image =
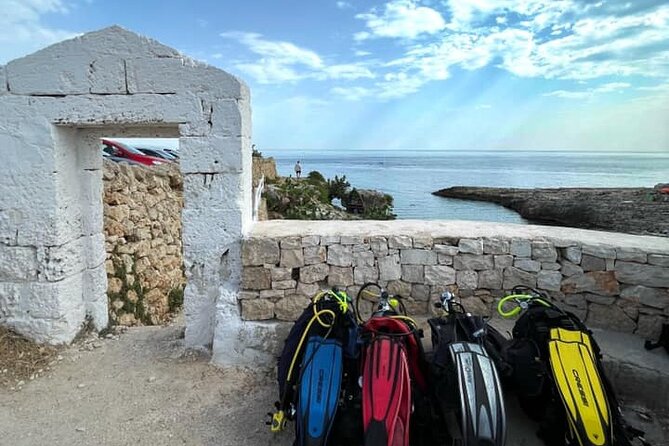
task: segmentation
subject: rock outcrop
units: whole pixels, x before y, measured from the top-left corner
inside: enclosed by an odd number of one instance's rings
[[[657,188],[576,188],[530,189],[477,187],[450,187],[432,193],[442,197],[492,202],[513,210],[532,222],[546,224],[638,234],[645,234],[669,236],[669,203]]]
[[[272,157],[266,158],[258,156],[254,156],[252,159],[252,173],[253,183],[254,187],[258,185],[260,179],[264,177],[265,181],[270,182],[276,180],[278,177],[275,160]]]
[[[311,171],[306,177],[298,178],[277,176],[273,179],[268,178],[263,194],[263,199],[266,205],[268,219],[327,220],[353,220],[358,219],[387,220],[396,218],[392,212],[393,200],[392,196],[373,190],[361,190],[351,187],[345,176],[340,178],[336,176],[332,179],[326,179],[318,171]],[[273,166],[274,160],[270,158],[266,160],[260,158],[257,163],[268,162]],[[338,200],[342,203],[343,209],[332,202]]]

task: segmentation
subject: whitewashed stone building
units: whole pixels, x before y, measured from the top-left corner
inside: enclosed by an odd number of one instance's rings
[[[218,351],[227,351],[226,339],[238,338],[243,325],[238,314],[237,293],[240,274],[240,242],[251,221],[251,118],[249,89],[242,81],[224,71],[194,61],[157,42],[115,26],[53,45],[0,67],[0,190],[0,323],[38,341],[63,344],[72,340],[88,319],[99,329],[108,324],[102,206],[102,159],[99,143],[100,136],[119,135],[130,137],[179,137],[184,184],[183,239],[185,268],[188,282],[185,292],[186,338],[188,345],[208,347],[222,342]],[[236,353],[228,352],[223,356],[233,362]],[[215,325],[220,324],[216,341]]]

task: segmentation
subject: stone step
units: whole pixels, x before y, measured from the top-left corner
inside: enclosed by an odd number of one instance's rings
[[[662,347],[652,351],[644,350],[644,339],[635,335],[604,330],[593,330],[594,336],[602,349],[604,366],[608,376],[621,399],[626,402],[640,404],[650,409],[667,411],[669,398],[669,355]]]

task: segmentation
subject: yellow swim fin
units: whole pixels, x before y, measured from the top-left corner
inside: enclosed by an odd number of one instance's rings
[[[583,446],[608,446],[612,444],[613,434],[612,428],[611,411],[602,380],[599,374],[589,335],[581,331],[553,328],[550,333],[549,354],[552,373],[559,393],[564,404],[569,425],[569,435],[579,444]]]

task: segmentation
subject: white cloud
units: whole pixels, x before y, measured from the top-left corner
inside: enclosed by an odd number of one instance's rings
[[[394,69],[395,76],[389,83],[400,82],[399,91],[413,92],[415,88],[428,82],[448,79],[454,67],[469,70],[476,70],[493,64],[497,67],[520,77],[542,77],[548,79],[586,80],[606,77],[623,78],[631,76],[664,77],[669,76],[669,6],[657,0],[646,0],[646,7],[615,9],[615,2],[594,4],[580,0],[553,0],[549,2],[541,0],[449,0],[448,5],[451,14],[446,30],[415,45],[405,40],[399,40],[405,50],[402,55],[386,63],[384,67]],[[615,89],[579,92],[559,90],[551,95],[560,97],[580,98],[619,90]],[[401,38],[407,34],[380,31],[368,24],[369,30],[376,35],[386,35]],[[372,12],[364,17],[380,21],[379,14]]]
[[[557,97],[567,99],[582,99],[591,98],[598,94],[614,92],[618,92],[631,86],[631,83],[621,82],[611,82],[586,90],[581,91],[565,90],[558,90],[543,94],[543,96],[550,97]]]
[[[275,60],[264,60],[256,63],[238,63],[234,66],[242,72],[252,77],[260,84],[268,84],[290,82],[297,82],[305,77],[294,68],[280,63]]]
[[[247,46],[249,50],[263,57],[271,59],[279,64],[288,65],[302,65],[311,68],[319,68],[324,65],[319,55],[313,51],[299,47],[289,42],[281,41],[272,41],[263,38],[261,34],[256,33],[238,32],[226,32],[220,34],[221,37],[234,39]]]
[[[336,3],[336,7],[340,9],[348,9],[353,8],[352,4],[348,2],[344,1],[337,1]]]
[[[574,79],[590,79],[604,76],[657,75],[660,70],[668,71],[667,66],[661,67],[661,61],[669,55],[669,6],[660,4],[641,11],[615,15],[609,12],[598,10],[599,6],[575,0],[558,0],[547,2],[528,0],[519,2],[503,0],[492,2],[458,2],[452,0],[451,5],[457,3],[456,11],[461,10],[449,25],[458,24],[461,29],[486,37],[481,43],[493,43],[495,53],[504,59],[502,67],[519,76],[541,76],[549,78]],[[474,17],[492,16],[501,10],[510,11],[527,18],[516,23],[508,23],[509,27],[500,31],[492,31],[488,28],[478,27]],[[494,45],[495,41],[512,29],[516,38],[511,41],[507,38],[504,45]],[[654,57],[660,57],[654,64],[647,64]],[[545,32],[550,32],[552,36],[546,37]],[[519,34],[522,29],[526,35]]]
[[[594,3],[584,0],[448,0],[430,3],[431,7],[424,6],[417,0],[389,0],[383,5],[356,16],[365,26],[352,36],[357,42],[381,38],[393,38],[398,40],[378,51],[374,46],[375,58],[357,62],[334,61],[313,51],[288,42],[271,41],[256,33],[224,33],[223,37],[234,38],[259,57],[237,63],[236,68],[262,83],[295,82],[307,79],[348,81],[352,85],[338,85],[330,91],[335,95],[348,98],[370,97],[390,99],[412,94],[428,83],[448,80],[456,70],[476,70],[493,66],[519,77],[582,81],[606,78],[610,82],[599,87],[581,90],[560,89],[546,94],[550,96],[575,99],[591,98],[595,95],[611,94],[629,87],[627,80],[635,76],[669,78],[669,5],[657,0],[642,0],[624,8],[614,1]],[[369,50],[353,50],[353,55],[359,57],[370,56]],[[382,54],[392,54],[386,61],[380,59]]]
[[[482,39],[482,45],[487,46],[487,53],[491,55],[495,55],[502,59],[498,66],[516,75],[531,77],[540,74],[540,69],[533,57],[533,52],[536,46],[533,34],[526,30],[508,28],[492,34]]]
[[[592,97],[591,91],[576,91],[560,90],[556,90],[551,92],[543,94],[543,96],[550,97],[557,97],[567,99],[580,99]]]
[[[352,101],[357,101],[362,99],[368,97],[373,94],[373,90],[368,88],[362,87],[334,87],[329,91],[334,95],[341,97],[344,99]]]
[[[447,0],[447,4],[451,14],[451,19],[448,24],[448,28],[456,31],[468,31],[479,26],[483,22],[496,15],[497,24],[502,24],[507,23],[508,19],[503,16],[500,19],[500,14],[511,12],[524,16],[529,16],[541,13],[545,14],[539,20],[547,20],[557,12],[564,9],[566,4],[571,3],[567,0],[552,0],[548,1],[542,0]]]
[[[376,84],[377,89],[376,96],[381,99],[390,99],[399,98],[417,92],[426,81],[422,78],[410,76],[406,73],[400,72],[398,73],[389,73],[384,76],[384,81]]]
[[[351,80],[363,78],[368,78],[370,79],[376,76],[367,68],[358,64],[338,64],[324,67],[323,72],[326,78]]]
[[[357,18],[365,21],[369,32],[355,34],[356,41],[374,37],[382,37],[414,39],[423,34],[434,34],[444,29],[446,25],[444,18],[437,10],[423,6],[418,6],[414,0],[392,0],[386,3],[381,13],[374,10],[364,14],[357,14]]]
[[[370,38],[373,35],[368,32],[364,31],[360,32],[358,32],[353,35],[354,40],[359,41],[365,40]]]
[[[0,15],[0,64],[5,63],[12,59],[26,55],[48,45],[77,35],[77,33],[47,26],[42,23],[42,16],[46,14],[67,14],[69,10],[67,4],[61,0],[3,0]]]
[[[632,84],[625,82],[613,82],[611,83],[607,83],[593,89],[594,93],[603,93],[617,91],[629,88]]]
[[[669,82],[665,82],[665,83],[658,84],[653,86],[646,86],[638,87],[637,89],[641,91],[660,92],[665,92],[669,93]]]
[[[319,55],[313,51],[301,48],[289,42],[268,40],[263,38],[261,34],[242,32],[227,32],[219,34],[222,37],[236,40],[260,57],[256,62],[240,62],[235,65],[237,69],[255,78],[257,82],[264,84],[298,81],[306,76],[302,73],[307,73],[314,69],[320,69],[324,65]]]
[[[306,79],[326,80],[331,79],[353,80],[363,78],[374,78],[374,74],[368,67],[361,63],[328,64],[314,51],[300,47],[290,42],[269,40],[257,33],[235,32],[220,33],[221,37],[232,39],[239,42],[261,58],[251,62],[238,62],[234,66],[244,73],[252,77],[258,82],[262,84],[289,82],[295,82]]]

